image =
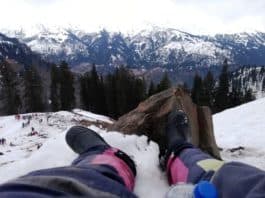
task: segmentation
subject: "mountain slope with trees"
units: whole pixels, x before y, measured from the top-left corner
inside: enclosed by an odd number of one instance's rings
[[[233,72],[229,71],[229,65],[226,59],[223,64],[222,70],[219,78],[215,80],[211,71],[208,71],[207,75],[203,79],[200,75],[196,74],[193,81],[193,86],[191,91],[191,95],[193,102],[199,105],[204,106],[209,106],[212,110],[213,113],[219,112],[224,110],[230,108],[252,101],[256,99],[256,93],[252,90],[250,86],[242,86],[241,79],[236,77],[237,72]],[[239,72],[242,70],[240,68]],[[249,82],[251,81],[246,81]]]
[[[250,33],[226,34],[212,36],[196,35],[170,28],[163,28],[155,27],[152,29],[139,32],[133,35],[125,35],[121,33],[115,33],[104,30],[92,33],[82,31],[77,29],[65,28],[59,28],[56,30],[51,30],[43,26],[36,34],[29,34],[23,30],[17,31],[2,31],[9,36],[17,38],[22,42],[26,43],[32,50],[41,54],[50,61],[58,63],[64,60],[68,62],[71,67],[78,68],[85,64],[93,64],[114,67],[118,65],[127,65],[133,68],[140,68],[151,69],[158,66],[170,69],[178,69],[184,67],[198,68],[203,67],[220,66],[226,57],[230,63],[237,65],[251,65],[255,64],[260,65],[265,63],[265,59],[263,55],[265,52],[265,33],[260,32]]]

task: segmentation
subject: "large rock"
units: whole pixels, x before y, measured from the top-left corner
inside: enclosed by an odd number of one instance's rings
[[[136,134],[141,135],[143,134],[149,137],[149,139],[154,141],[159,144],[161,153],[164,153],[165,147],[165,124],[168,113],[174,109],[181,109],[186,112],[189,118],[191,126],[192,142],[194,145],[199,147],[213,156],[220,159],[220,155],[214,136],[212,119],[211,110],[207,107],[199,107],[193,103],[189,95],[180,88],[172,88],[152,96],[143,102],[139,104],[137,108],[119,118],[119,120],[109,127],[109,130],[113,130],[120,131],[126,134]]]

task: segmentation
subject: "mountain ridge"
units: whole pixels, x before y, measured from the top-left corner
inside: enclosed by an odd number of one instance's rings
[[[8,36],[15,37],[21,42],[26,44],[35,52],[39,53],[48,60],[54,62],[65,60],[73,67],[83,64],[93,64],[114,67],[118,65],[127,65],[133,68],[144,68],[148,69],[156,67],[164,67],[168,69],[177,69],[183,67],[191,67],[198,68],[203,67],[220,66],[226,58],[233,64],[243,65],[250,64],[265,64],[265,58],[263,55],[265,52],[265,33],[260,32],[250,33],[228,34],[216,34],[215,36],[207,35],[197,35],[172,28],[165,29],[163,28],[157,28],[141,31],[137,33],[125,35],[125,34],[103,30],[99,32],[85,32],[79,29],[63,28],[51,29],[43,27],[38,31],[33,34],[28,34],[22,30],[16,31],[4,31]]]

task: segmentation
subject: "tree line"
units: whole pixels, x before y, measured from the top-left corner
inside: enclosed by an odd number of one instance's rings
[[[129,70],[124,67],[120,67],[116,69],[114,73],[106,75],[104,79],[103,76],[99,76],[96,70],[96,66],[93,66],[92,70],[86,73],[80,77],[80,89],[81,101],[83,105],[83,109],[93,112],[110,116],[114,118],[117,118],[135,108],[136,108],[139,103],[144,100],[148,97],[154,94],[164,90],[170,88],[171,84],[169,79],[166,73],[165,74],[160,82],[156,85],[151,81],[150,86],[147,90],[147,85],[145,79],[137,77]]]
[[[228,65],[227,60],[225,60],[222,69],[221,73],[217,82],[210,70],[208,72],[204,79],[200,76],[197,73],[194,78],[192,92],[191,90],[191,95],[193,102],[199,105],[205,106],[209,106],[214,114],[215,113],[225,110],[225,109],[234,107],[253,100],[255,99],[251,89],[243,89],[241,85],[238,81],[231,79],[231,74],[228,70]]]
[[[171,87],[171,81],[165,72],[160,82],[156,85],[152,80],[148,85],[145,79],[137,77],[129,70],[122,66],[105,76],[99,75],[94,64],[91,71],[78,76],[72,73],[67,63],[64,61],[58,65],[54,64],[50,65],[49,72],[49,82],[48,99],[44,97],[44,90],[45,88],[42,76],[36,66],[26,66],[22,72],[15,72],[11,65],[6,60],[0,64],[1,91],[0,94],[0,111],[5,115],[30,112],[58,111],[61,110],[71,110],[77,106],[77,97],[80,98],[82,109],[116,118],[124,114],[137,107],[140,102],[155,94]],[[251,90],[242,90],[239,83],[230,79],[227,61],[225,61],[218,81],[216,81],[210,70],[204,79],[197,74],[195,75],[192,89],[189,91],[194,102],[199,105],[209,106],[214,113],[219,112],[225,109],[253,100],[254,98]]]
[[[15,72],[11,64],[5,61],[0,64],[0,78],[1,85],[0,104],[0,112],[5,115],[32,112],[57,111],[62,110],[71,110],[76,107],[76,95],[81,101],[81,108],[95,113],[102,114],[117,118],[133,109],[142,101],[148,97],[156,93],[168,88],[172,85],[166,73],[159,84],[155,85],[152,81],[148,90],[145,79],[136,77],[132,72],[124,67],[117,68],[114,72],[109,74],[104,77],[98,74],[94,64],[91,71],[79,76],[73,74],[65,60],[58,65],[52,64],[50,67],[50,76],[48,84],[50,84],[48,93],[49,93],[48,101],[45,101],[44,92],[45,86],[37,66],[26,66],[22,72]]]
[[[11,65],[5,61],[0,64],[0,76],[1,88],[0,96],[1,104],[0,109],[3,114],[8,115],[17,113],[21,111],[26,112],[30,112],[43,111],[44,109],[43,97],[42,96],[43,91],[42,82],[39,73],[35,67],[26,67],[24,71],[20,73],[15,72]],[[20,78],[23,78],[23,83],[21,86],[21,82]]]

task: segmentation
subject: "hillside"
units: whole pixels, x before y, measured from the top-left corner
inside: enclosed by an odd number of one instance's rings
[[[44,63],[40,55],[35,52],[32,51],[30,47],[29,47],[25,44],[21,42],[19,42],[19,40],[15,38],[11,38],[4,35],[0,33],[0,61],[6,59],[8,59],[12,61],[13,62],[24,65],[28,65],[33,63],[43,65]]]
[[[243,91],[250,89],[254,92],[252,93],[257,97],[255,98],[260,98],[264,97],[265,93],[265,68],[264,66],[245,66],[231,73],[231,82],[234,86],[238,86]],[[231,89],[233,87],[232,85]]]
[[[0,145],[0,152],[2,152],[0,159],[0,183],[33,170],[58,166],[69,165],[76,156],[67,146],[64,140],[65,132],[70,126],[81,123],[87,125],[93,124],[89,128],[95,130],[107,140],[112,146],[120,148],[129,154],[136,161],[138,174],[136,181],[135,193],[141,197],[163,197],[169,187],[164,173],[162,173],[158,167],[158,146],[153,142],[147,143],[147,137],[143,136],[127,135],[123,135],[117,132],[106,132],[103,127],[112,123],[112,119],[80,110],[75,110],[72,112],[59,112],[46,114],[42,113],[34,114],[29,126],[22,128],[22,123],[28,120],[16,120],[14,116],[0,117],[0,138],[7,138],[7,145]],[[265,106],[265,99],[260,99],[253,102],[219,113],[214,116],[214,122],[215,134],[219,147],[223,149],[221,153],[223,158],[228,161],[233,160],[245,162],[261,168],[265,170],[265,161],[264,163],[265,151],[264,140],[265,134],[264,130],[265,126],[264,118]],[[32,126],[40,134],[32,136],[27,136],[31,131]]]

